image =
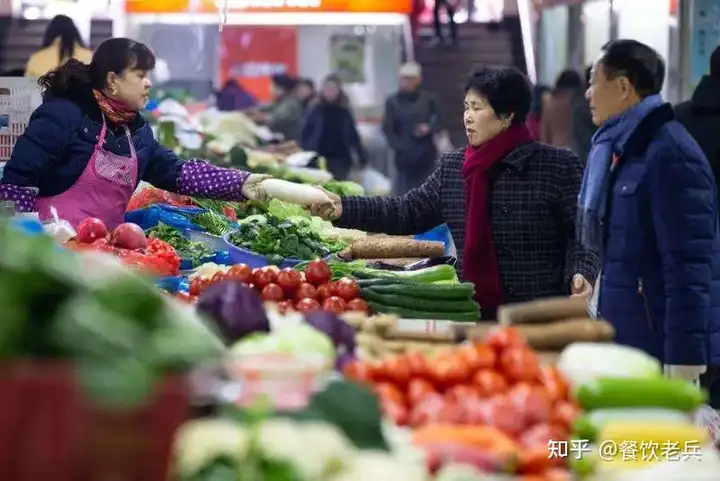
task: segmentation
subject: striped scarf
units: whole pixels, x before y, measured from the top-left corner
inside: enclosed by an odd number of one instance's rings
[[[124,102],[112,99],[108,97],[103,93],[97,89],[93,89],[93,94],[96,101],[102,112],[107,119],[114,124],[119,125],[126,125],[133,121],[138,114],[138,112],[128,107]]]

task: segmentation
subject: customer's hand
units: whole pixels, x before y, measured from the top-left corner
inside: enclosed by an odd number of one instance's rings
[[[257,174],[250,174],[244,182],[242,188],[242,192],[243,196],[250,200],[263,201],[267,199],[267,195],[262,185],[263,181],[273,177],[269,175]]]
[[[695,382],[699,380],[701,374],[705,373],[707,369],[707,365],[664,365],[664,376],[670,378],[685,380],[691,382]]]
[[[421,137],[425,136],[429,134],[431,130],[429,124],[424,123],[416,125],[414,132],[417,137]]]
[[[319,186],[317,187],[324,191],[329,198],[329,201],[315,203],[311,204],[310,209],[311,214],[322,218],[322,219],[330,221],[335,220],[342,215],[342,202],[340,196],[325,189]]]
[[[571,297],[578,297],[585,298],[589,300],[592,296],[593,290],[593,286],[583,275],[579,274],[575,274],[572,279],[570,289],[571,293]]]

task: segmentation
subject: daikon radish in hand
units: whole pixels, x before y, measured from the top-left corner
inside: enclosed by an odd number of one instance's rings
[[[328,203],[332,202],[328,195],[321,189],[312,186],[290,182],[278,179],[269,179],[262,182],[262,187],[269,198],[276,198],[282,201],[304,206],[308,206],[315,203]]]

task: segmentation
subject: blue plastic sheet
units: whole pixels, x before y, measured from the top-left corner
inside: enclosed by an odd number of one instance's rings
[[[134,223],[140,226],[144,230],[154,227],[160,222],[183,231],[188,230],[204,230],[190,220],[189,216],[205,212],[204,209],[197,207],[178,207],[161,204],[156,204],[145,208],[126,212],[125,217],[126,222]]]
[[[161,278],[156,281],[156,286],[172,294],[176,294],[182,292],[189,292],[190,283],[188,278],[184,276],[174,276],[170,277],[165,277]]]
[[[443,242],[445,246],[445,254],[449,256],[449,251],[451,243],[451,235],[448,227],[445,223],[437,226],[431,230],[423,234],[415,235],[414,239],[418,240]]]

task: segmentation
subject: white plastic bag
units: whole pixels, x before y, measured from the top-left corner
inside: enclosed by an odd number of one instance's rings
[[[54,238],[59,243],[63,243],[76,236],[76,232],[72,226],[68,221],[59,218],[57,211],[54,207],[51,207],[51,214],[53,219],[49,222],[44,224],[43,228],[46,233]]]
[[[369,167],[364,169],[360,172],[359,181],[368,196],[380,196],[389,195],[392,189],[392,184],[389,178],[388,178],[377,170]]]
[[[694,413],[694,420],[697,426],[699,427],[708,429],[710,437],[714,442],[720,441],[720,413],[708,405],[703,405]]]

